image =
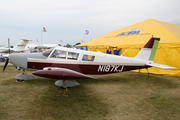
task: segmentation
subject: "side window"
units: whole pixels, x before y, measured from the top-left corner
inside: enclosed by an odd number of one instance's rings
[[[67,56],[68,59],[77,60],[79,55],[79,53],[72,52],[68,52],[68,58]]]
[[[66,59],[66,51],[59,50],[55,50],[51,56],[51,58],[59,58]]]
[[[88,55],[84,54],[82,60],[83,61],[94,61],[95,57],[96,56]]]

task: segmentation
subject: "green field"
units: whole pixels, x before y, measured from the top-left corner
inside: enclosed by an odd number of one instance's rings
[[[150,78],[148,78],[148,75],[143,73],[127,72],[115,74],[106,75],[102,76],[92,76],[98,78],[98,80],[90,80],[80,79],[75,81],[80,82],[80,86],[74,87],[68,89],[68,97],[64,96],[57,96],[64,92],[64,90],[54,85],[56,80],[38,77],[35,77],[35,80],[24,82],[16,82],[15,75],[22,73],[22,69],[21,71],[16,70],[13,66],[8,66],[5,72],[0,72],[0,119],[5,120],[15,120],[13,119],[22,120],[64,120],[62,119],[71,120],[105,120],[103,119],[112,120],[180,120],[180,77],[171,77],[167,76],[157,75],[150,74]],[[32,71],[27,71],[27,74],[31,75]],[[0,66],[1,71],[3,68],[3,66]]]

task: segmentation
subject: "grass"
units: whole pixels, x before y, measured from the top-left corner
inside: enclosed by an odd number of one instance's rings
[[[19,71],[12,66],[8,66],[5,72],[0,72],[0,119],[5,120],[10,120],[14,119],[23,120],[25,119],[30,120],[37,120],[41,119],[46,120],[57,120],[61,119],[72,120],[70,119],[77,120],[102,120],[106,119],[109,120],[125,120],[129,119],[134,120],[150,120],[148,119],[179,120],[180,118],[180,77],[173,77],[158,75],[150,74],[150,78],[148,78],[148,75],[143,73],[127,72],[107,75],[99,76],[92,76],[98,78],[98,80],[90,80],[80,79],[75,81],[80,82],[80,86],[74,87],[68,89],[68,97],[64,96],[55,96],[62,93],[64,91],[62,89],[54,85],[56,80],[38,77],[35,77],[35,80],[24,82],[16,82],[14,76],[23,72]],[[31,75],[33,73],[31,71],[27,71],[27,74]],[[0,66],[0,69],[3,69],[3,66]]]

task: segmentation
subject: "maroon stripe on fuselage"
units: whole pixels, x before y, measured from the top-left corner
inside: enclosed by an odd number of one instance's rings
[[[97,65],[91,64],[92,65],[86,64],[72,64],[56,63],[45,63],[41,62],[43,63],[37,62],[28,62],[28,68],[30,69],[34,69],[41,70],[46,67],[56,67],[69,69],[85,74],[107,74],[120,72],[132,70],[146,68],[149,66],[139,66],[125,65],[121,66],[123,65],[99,65],[95,64]]]

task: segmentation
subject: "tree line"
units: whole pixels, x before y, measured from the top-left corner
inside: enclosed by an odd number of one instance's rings
[[[79,42],[74,45],[71,45],[69,44],[62,46],[65,47],[71,48],[82,43]],[[58,46],[61,46],[61,44],[58,44]]]
[[[79,42],[74,45],[71,45],[69,44],[62,46],[65,47],[71,48],[82,43]],[[11,45],[10,48],[14,48],[15,47]],[[61,44],[58,44],[58,46],[61,46]]]

